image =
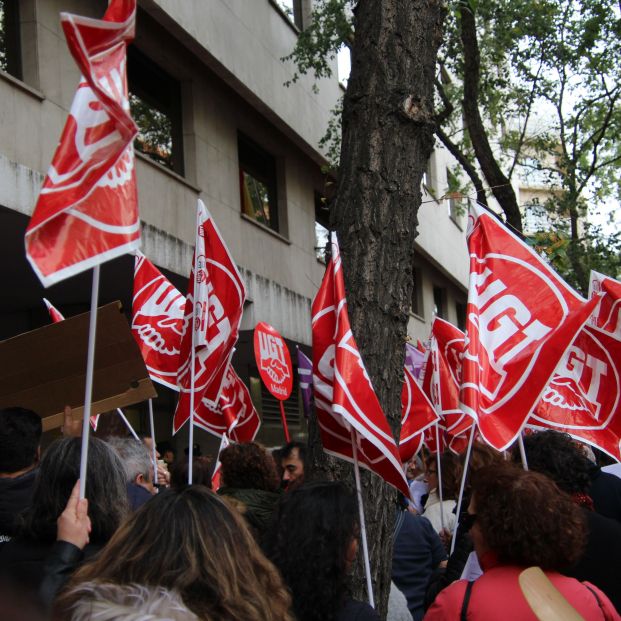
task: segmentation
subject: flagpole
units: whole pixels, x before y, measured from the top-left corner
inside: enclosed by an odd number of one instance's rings
[[[284,431],[286,443],[290,443],[290,438],[286,417],[283,402],[282,400],[279,400],[280,410],[281,419]]]
[[[140,441],[139,437],[126,417],[123,412],[120,408],[117,408],[117,412],[130,432],[133,437],[138,441]]]
[[[456,542],[457,531],[459,527],[459,522],[465,486],[473,442],[477,424],[473,423],[470,436],[467,447],[459,493],[456,509],[456,524],[451,541],[450,551],[450,555],[453,554]]]
[[[440,510],[441,530],[444,530],[445,526],[444,516],[443,497],[442,479],[441,462],[440,446],[439,433],[439,424],[437,421],[435,425],[436,444],[437,478],[438,482],[438,486],[437,486],[440,503]]]
[[[357,444],[355,438],[355,433],[352,427],[351,432],[352,449],[354,461],[354,470],[359,511],[361,534],[365,572],[366,576],[368,596],[370,606],[374,609],[374,599],[372,585],[370,565],[363,505],[357,449]]]
[[[96,335],[98,294],[100,274],[100,265],[96,265],[93,269],[91,300],[91,308],[89,320],[89,330],[87,356],[86,376],[81,448],[80,475],[80,488],[79,495],[80,499],[84,499],[85,495],[87,471],[89,438],[90,434],[90,415],[91,409]]]
[[[523,468],[525,471],[529,471],[523,440],[523,434],[521,431],[518,437],[518,444],[520,452]]]
[[[156,485],[158,484],[157,464],[157,457],[155,435],[153,405],[151,397],[148,401],[149,407],[149,413],[150,429],[152,448],[152,457],[154,473],[153,483]]]

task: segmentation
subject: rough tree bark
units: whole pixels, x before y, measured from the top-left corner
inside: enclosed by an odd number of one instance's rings
[[[405,340],[413,280],[414,239],[417,233],[417,211],[421,202],[421,180],[433,147],[434,122],[433,93],[437,51],[441,41],[445,10],[442,0],[360,0],[355,10],[355,42],[353,47],[351,72],[344,101],[342,146],[336,193],[331,209],[331,226],[337,233],[340,245],[352,328],[373,385],[395,435],[399,433]],[[363,471],[362,481],[375,595],[380,615],[385,618],[390,579],[393,528],[396,493],[375,475]],[[351,473],[351,468],[327,459],[321,451],[316,426],[311,424],[309,441],[312,476],[344,478],[341,469]],[[363,574],[359,571],[355,578],[355,597],[366,599]]]

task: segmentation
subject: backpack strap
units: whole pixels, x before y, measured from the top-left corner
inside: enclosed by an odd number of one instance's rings
[[[460,617],[460,621],[467,621],[467,613],[474,583],[474,581],[468,581],[462,605]]]
[[[588,584],[583,582],[582,584],[592,593],[596,600],[600,609],[601,609],[604,614],[604,618],[606,615],[600,598],[595,590]]]

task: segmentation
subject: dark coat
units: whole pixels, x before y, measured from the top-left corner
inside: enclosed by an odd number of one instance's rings
[[[16,536],[20,526],[20,518],[22,513],[30,507],[35,479],[38,469],[36,468],[16,478],[0,478],[0,543],[11,539]]]

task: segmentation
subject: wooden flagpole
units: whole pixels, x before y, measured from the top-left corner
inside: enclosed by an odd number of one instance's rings
[[[98,294],[100,274],[100,265],[96,265],[93,269],[92,287],[91,296],[91,308],[89,320],[89,328],[85,391],[83,418],[81,450],[80,473],[80,486],[79,495],[80,499],[84,499],[85,495],[88,459],[88,452],[90,432],[90,418],[91,412],[95,349],[96,337]]]
[[[463,499],[463,497],[471,453],[476,428],[476,424],[473,423],[470,436],[468,443],[465,459],[456,509],[456,525],[452,536],[450,550],[450,554],[453,554],[455,546],[457,533],[459,526],[459,521]]]
[[[372,583],[367,538],[360,479],[359,465],[357,451],[357,445],[353,428],[351,430],[351,438],[354,463],[354,470],[358,503],[359,511],[361,534],[365,572],[366,576],[368,596],[370,606],[374,608],[374,599],[372,587]]]
[[[280,411],[281,419],[284,431],[286,443],[290,443],[290,437],[284,407],[283,401],[279,399]]]

